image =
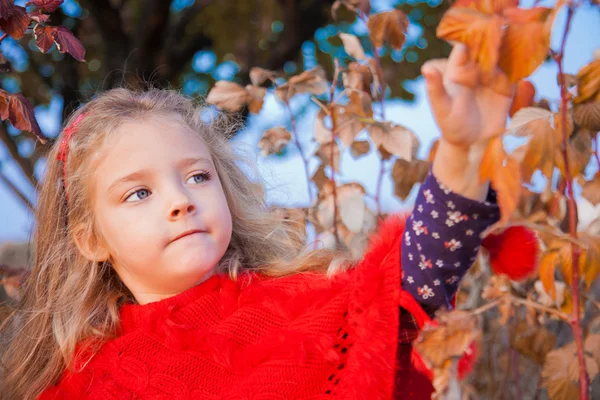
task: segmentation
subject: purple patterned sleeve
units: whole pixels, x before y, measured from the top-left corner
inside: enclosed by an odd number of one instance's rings
[[[474,262],[481,244],[480,234],[488,227],[499,219],[500,212],[496,202],[495,192],[490,188],[486,201],[482,202],[464,197],[450,190],[437,180],[431,170],[419,190],[414,209],[407,221],[402,244],[402,287],[413,295],[430,315],[440,308],[452,309],[450,301],[456,292],[460,281]]]

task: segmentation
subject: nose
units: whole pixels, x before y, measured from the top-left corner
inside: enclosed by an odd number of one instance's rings
[[[187,215],[192,215],[196,213],[196,207],[190,199],[189,197],[182,193],[173,201],[168,213],[169,219],[174,220],[185,217]]]

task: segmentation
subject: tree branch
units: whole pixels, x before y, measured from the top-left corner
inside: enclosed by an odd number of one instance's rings
[[[9,134],[5,123],[0,123],[0,140],[4,143],[10,154],[21,170],[22,172],[28,179],[33,186],[37,187],[38,182],[34,174],[34,167],[29,159],[20,155],[18,150],[18,146],[13,137]]]
[[[11,191],[17,195],[20,199],[28,208],[32,213],[36,210],[35,209],[33,205],[30,201],[12,182],[0,171],[0,181],[2,182],[7,186],[8,186]]]

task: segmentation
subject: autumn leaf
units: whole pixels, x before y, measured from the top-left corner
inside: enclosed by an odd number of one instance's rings
[[[394,195],[398,197],[402,200],[406,199],[410,193],[413,187],[416,183],[420,183],[424,181],[429,171],[430,163],[426,161],[415,159],[411,162],[409,162],[403,159],[397,159],[392,169],[392,179],[394,183]]]
[[[442,39],[449,41],[459,42],[465,44],[469,49],[471,60],[477,62],[484,72],[490,72],[494,70],[498,62],[499,52],[502,39],[504,19],[501,16],[493,14],[486,14],[470,8],[458,7],[453,7],[446,12],[437,28],[437,36]]]
[[[29,13],[29,15],[30,19],[35,21],[39,23],[45,23],[49,21],[50,17],[50,16],[38,10]]]
[[[535,92],[535,88],[531,82],[526,80],[520,80],[517,84],[515,94],[510,108],[509,115],[512,119],[516,112],[523,108],[532,106],[536,91]]]
[[[300,74],[292,77],[284,84],[279,86],[275,91],[276,96],[282,101],[286,102],[296,94],[303,93],[308,93],[318,95],[325,93],[328,88],[328,84],[325,78],[325,71],[320,65],[304,72]]]
[[[480,181],[490,180],[497,193],[498,202],[501,212],[501,221],[507,221],[517,207],[522,189],[520,167],[517,161],[513,158],[507,155],[504,149],[502,141],[502,136],[498,136],[491,139],[487,145],[481,163],[479,174]]]
[[[338,145],[334,141],[330,141],[332,142],[321,144],[314,153],[321,161],[325,166],[331,166],[332,161],[331,156],[333,150],[333,168],[335,171],[339,171],[340,155],[340,150]]]
[[[580,129],[577,134],[570,137],[567,143],[567,151],[570,173],[572,177],[576,177],[584,172],[585,168],[588,164],[592,154],[592,134],[584,129]],[[563,177],[567,177],[564,165],[564,154],[560,148],[555,148],[555,164],[560,171]]]
[[[3,32],[7,34],[16,40],[23,38],[28,27],[30,19],[25,8],[20,6],[13,6],[11,10],[10,16],[6,18],[0,19],[0,28]]]
[[[258,146],[261,150],[261,156],[267,156],[274,153],[279,153],[291,139],[292,135],[288,130],[283,127],[275,127],[265,131],[263,135],[259,141]]]
[[[369,36],[372,42],[375,47],[381,47],[386,42],[393,48],[397,50],[401,49],[405,41],[405,36],[409,23],[408,19],[402,11],[395,9],[397,10],[388,11],[374,14],[369,17],[368,24]]]
[[[320,109],[316,118],[315,117],[314,130],[314,137],[317,142],[321,144],[331,142],[332,140],[332,131],[325,126],[324,120],[327,116],[327,113],[322,109]]]
[[[545,327],[536,325],[532,326],[525,321],[520,320],[517,324],[516,327],[512,328],[511,342],[511,346],[517,350],[522,354],[540,365],[544,364],[547,354],[554,348],[556,341],[556,336],[547,329]]]
[[[40,24],[36,24],[34,28],[34,34],[36,42],[37,47],[39,48],[42,53],[46,53],[51,49],[54,44],[54,38],[53,34],[54,30],[52,26],[44,26]]]
[[[574,105],[573,112],[573,116],[575,123],[584,128],[595,132],[600,131],[600,99],[594,102],[582,103]]]
[[[484,13],[491,14],[500,14],[504,10],[508,8],[518,7],[519,3],[519,0],[458,0],[452,3],[452,7],[465,7],[472,8]]]
[[[70,54],[73,58],[79,61],[84,62],[85,53],[85,49],[81,43],[73,34],[69,29],[63,26],[58,26],[54,28],[54,40],[57,46],[57,49],[62,53],[66,53]]]
[[[556,300],[555,271],[561,261],[561,257],[558,248],[553,248],[544,252],[540,259],[539,270],[539,277],[545,291],[552,300]]]
[[[581,68],[577,75],[577,95],[572,102],[575,104],[580,104],[591,101],[600,101],[600,59],[596,59]]]
[[[377,147],[381,147],[391,154],[410,162],[416,155],[420,144],[416,135],[411,131],[409,129],[399,125],[393,125],[390,123],[378,123],[370,125],[369,130],[370,136],[376,146]]]
[[[9,120],[11,124],[18,129],[27,131],[32,133],[40,140],[41,144],[46,142],[46,138],[41,131],[34,114],[33,106],[26,97],[19,93],[14,94],[10,94],[4,91],[0,90],[0,118],[3,120]]]
[[[61,6],[64,1],[65,0],[32,0],[31,3],[33,5],[37,8],[47,13],[51,13],[55,11]]]
[[[356,233],[362,231],[366,208],[364,200],[365,189],[360,185],[356,183],[349,183],[337,188],[337,196],[339,207],[339,213],[342,223],[352,232]]]
[[[7,19],[13,14],[14,10],[14,5],[13,0],[0,0],[0,19]]]
[[[331,112],[333,127],[336,134],[340,139],[344,146],[350,146],[357,135],[366,125],[356,117],[371,117],[373,113],[371,103],[371,98],[365,93],[361,91],[352,91],[349,95],[349,101],[347,105],[335,104],[331,107]]]
[[[325,164],[321,163],[311,178],[311,179],[319,190],[320,192],[324,192],[324,190],[323,190],[325,186],[329,186],[331,185],[330,180],[326,175],[324,169],[325,171]]]
[[[216,105],[218,108],[232,112],[237,112],[245,105],[246,105],[249,99],[249,94],[242,86],[234,82],[226,81],[217,81],[209,93],[206,99],[207,103]]]
[[[513,83],[531,75],[544,61],[549,52],[551,30],[556,13],[556,9],[541,7],[535,7],[530,9],[515,8],[504,10],[504,14],[508,20],[508,22],[500,48],[499,59],[499,65]]]
[[[370,149],[370,145],[368,141],[354,141],[351,146],[351,153],[353,158],[358,158],[368,153]]]
[[[537,302],[545,306],[552,307],[561,307],[565,300],[565,296],[566,284],[560,281],[554,281],[555,294],[553,299],[546,290],[544,284],[541,280],[537,280],[534,284],[534,288],[537,294]]]
[[[333,18],[336,19],[337,15],[338,9],[343,5],[350,10],[355,13],[358,11],[360,11],[365,14],[369,14],[371,9],[370,0],[337,0],[333,3],[331,11]]]
[[[346,53],[357,60],[362,60],[367,59],[363,48],[359,40],[355,35],[344,33],[340,33],[339,35],[343,43]]]
[[[265,69],[258,67],[254,67],[250,69],[249,75],[250,79],[253,85],[258,86],[262,85],[265,81],[276,78],[275,72]]]
[[[362,65],[354,61],[349,63],[347,71],[343,73],[343,83],[345,88],[355,89],[363,91],[369,94],[371,93],[370,87],[373,80],[373,75],[370,66],[366,65]]]
[[[582,196],[588,200],[595,207],[600,201],[600,172],[597,172],[591,180],[585,182],[585,183],[582,187]]]
[[[247,85],[246,90],[248,94],[248,108],[250,113],[259,113],[262,108],[264,101],[264,97],[268,89],[265,88],[251,85]]]

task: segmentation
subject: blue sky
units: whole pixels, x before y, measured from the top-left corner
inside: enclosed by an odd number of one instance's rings
[[[291,206],[308,205],[307,188],[300,157],[292,147],[284,158],[275,156],[264,158],[257,155],[256,146],[263,131],[274,126],[289,126],[289,117],[282,105],[272,95],[268,95],[261,113],[250,118],[248,127],[233,140],[233,145],[254,156],[260,171],[268,185],[266,193],[268,202]],[[420,157],[425,157],[432,141],[440,135],[425,97],[423,82],[421,78],[409,83],[416,94],[416,101],[411,103],[398,100],[386,100],[386,113],[387,119],[412,129],[421,141]],[[598,9],[586,6],[576,11],[566,48],[565,71],[574,74],[584,65],[592,60],[594,51],[600,49],[600,13]],[[28,240],[32,230],[32,217],[26,207],[0,182],[0,242]],[[347,150],[342,152],[341,169],[345,174],[341,181],[359,181],[369,193],[374,193],[379,166],[378,158],[373,151],[358,160],[353,160]],[[301,116],[298,121],[299,138],[305,153],[314,151],[316,145],[312,140],[313,123],[318,110],[307,97],[297,96],[292,103],[293,108]],[[547,63],[539,68],[531,78],[537,90],[537,95],[555,101],[560,98],[556,78],[557,69],[554,63]],[[9,157],[5,148],[0,145],[1,170],[33,200],[34,192]],[[52,102],[49,107],[35,111],[44,133],[53,135],[58,131],[60,123],[57,117],[60,113],[61,105],[59,100]],[[382,193],[383,211],[397,211],[407,206],[393,196],[393,186],[390,177],[384,181]],[[565,15],[564,11],[558,14],[552,41],[556,49],[564,28]],[[389,1],[377,0],[372,2],[376,10],[389,7]],[[310,165],[312,172],[317,167],[317,160],[313,158]],[[596,171],[589,167],[588,175]],[[406,203],[413,202],[411,196]],[[540,5],[553,4],[545,2]],[[43,172],[40,167],[38,174]]]

